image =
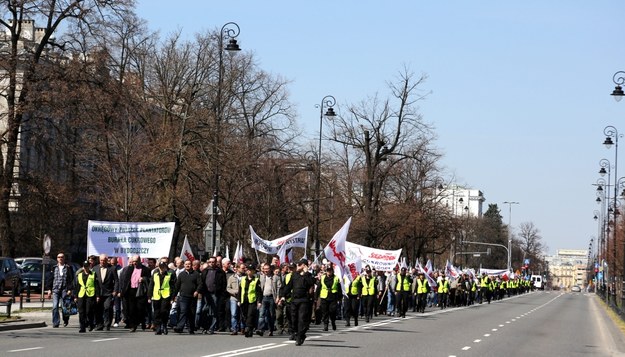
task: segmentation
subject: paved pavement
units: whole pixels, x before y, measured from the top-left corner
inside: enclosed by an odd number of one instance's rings
[[[0,331],[15,330],[32,328],[45,327],[51,322],[51,310],[52,304],[51,300],[47,299],[42,303],[39,295],[32,294],[29,303],[25,295],[22,298],[20,303],[20,297],[16,297],[16,301],[11,304],[11,317],[19,317],[18,319],[4,322],[0,322]],[[5,303],[10,300],[10,296],[7,295],[0,297],[0,303]],[[0,314],[6,315],[6,306],[0,306]]]

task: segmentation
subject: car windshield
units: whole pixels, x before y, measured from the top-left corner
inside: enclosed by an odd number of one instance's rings
[[[41,272],[42,270],[42,265],[39,263],[27,263],[22,266],[22,271],[26,273],[31,272]]]

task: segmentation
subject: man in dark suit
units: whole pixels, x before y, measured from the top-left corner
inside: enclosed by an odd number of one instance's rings
[[[200,324],[203,329],[203,333],[214,334],[216,329],[220,324],[218,307],[222,306],[225,307],[221,302],[226,292],[226,288],[227,282],[224,270],[217,266],[217,262],[215,257],[211,257],[207,262],[207,268],[201,272],[200,292],[204,300],[204,308],[201,312]]]
[[[119,283],[119,296],[126,301],[127,312],[126,315],[126,323],[131,332],[135,332],[138,326],[141,325],[142,329],[145,329],[145,316],[148,296],[147,287],[149,284],[151,273],[148,267],[142,265],[140,257],[136,255],[130,258],[130,265],[124,268],[120,274]],[[141,285],[144,285],[145,290],[142,294],[138,294],[142,289]]]
[[[96,306],[95,315],[97,330],[103,330],[105,326],[107,331],[110,330],[113,316],[113,298],[119,289],[119,281],[116,268],[109,264],[107,255],[102,253],[99,257],[99,264],[92,269],[95,273],[97,281],[100,287]]]

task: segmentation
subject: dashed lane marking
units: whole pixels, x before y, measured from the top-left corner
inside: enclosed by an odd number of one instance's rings
[[[33,348],[28,348],[12,350],[7,351],[8,353],[12,353],[28,351],[43,349],[43,347],[31,347]]]
[[[287,343],[276,344],[276,343],[267,344],[258,346],[228,351],[204,356],[202,357],[214,357],[231,356],[235,356],[263,351],[271,349],[283,347],[287,346]],[[293,341],[288,341],[291,342]]]
[[[120,339],[118,338],[108,338],[106,339],[93,340],[90,342],[104,342],[116,340]]]

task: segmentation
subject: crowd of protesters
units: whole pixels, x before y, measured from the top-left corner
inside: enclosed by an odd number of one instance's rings
[[[65,256],[62,252],[57,255],[53,281],[49,284],[48,297],[53,300],[52,319],[53,328],[68,324],[71,313],[62,307],[64,301],[72,301],[78,309],[79,332],[117,328],[126,328],[132,333],[138,329],[152,331],[158,335],[167,335],[170,329],[176,333],[205,334],[226,333],[248,337],[281,334],[286,334],[299,345],[303,344],[310,324],[323,324],[323,331],[337,330],[337,321],[345,320],[345,327],[358,326],[359,320],[367,323],[379,315],[405,317],[408,311],[424,313],[426,308],[444,308],[486,303],[509,296],[526,292],[532,288],[530,282],[518,277],[511,279],[499,276],[461,274],[451,277],[442,272],[434,272],[426,279],[425,273],[404,267],[388,272],[376,271],[367,265],[357,277],[350,279],[337,277],[331,264],[310,264],[305,258],[293,264],[279,263],[277,258],[258,266],[250,260],[233,264],[228,258],[212,257],[205,262],[185,260],[177,256],[172,263],[167,257],[142,261],[139,256],[131,257],[127,266],[122,268],[116,258],[103,255],[89,257],[78,272],[73,272],[70,265],[65,263]]]

